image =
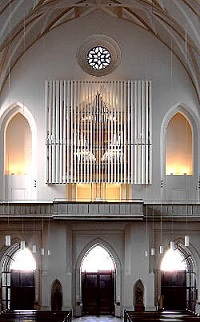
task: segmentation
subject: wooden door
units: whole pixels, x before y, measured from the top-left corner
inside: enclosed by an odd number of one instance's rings
[[[161,292],[163,296],[163,302],[164,310],[186,310],[187,303],[186,298],[187,291],[186,280],[186,272],[184,271],[176,271],[172,272],[162,272],[161,288]]]
[[[35,278],[34,273],[33,271],[29,272],[11,270],[11,309],[14,310],[30,310],[34,309],[35,291]]]
[[[82,273],[82,292],[83,310],[83,314],[97,315],[106,314],[114,314],[114,272],[96,272],[92,273],[88,272]]]

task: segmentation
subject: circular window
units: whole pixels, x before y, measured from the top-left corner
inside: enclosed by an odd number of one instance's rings
[[[121,52],[119,47],[113,39],[105,35],[92,35],[85,40],[79,47],[77,51],[77,61],[84,71],[92,75],[97,76],[103,76],[110,73],[117,67],[120,62],[121,58]]]
[[[97,46],[93,48],[88,52],[88,63],[92,68],[96,70],[100,70],[105,68],[108,67],[111,62],[111,55],[109,51],[105,47],[99,46]]]

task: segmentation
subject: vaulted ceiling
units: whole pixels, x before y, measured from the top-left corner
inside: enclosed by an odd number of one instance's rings
[[[12,69],[23,54],[35,43],[42,37],[55,28],[72,20],[89,14],[97,10],[101,10],[107,14],[130,22],[144,29],[156,37],[172,51],[178,58],[187,72],[200,100],[200,0],[109,0],[83,0],[79,1],[73,0],[0,0],[0,92]]]

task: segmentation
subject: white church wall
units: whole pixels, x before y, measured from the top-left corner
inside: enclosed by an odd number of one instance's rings
[[[36,281],[37,286],[37,297],[40,303],[42,309],[50,309],[51,303],[51,290],[52,284],[56,278],[61,282],[63,293],[63,309],[75,308],[77,296],[81,298],[80,277],[80,273],[81,261],[88,250],[93,246],[97,244],[103,245],[109,252],[114,259],[117,266],[116,287],[116,298],[120,303],[121,315],[124,308],[134,309],[134,284],[140,279],[144,286],[144,304],[146,310],[154,310],[156,297],[159,290],[157,278],[155,272],[159,270],[162,258],[165,255],[159,254],[159,245],[163,244],[165,253],[168,248],[171,241],[184,243],[184,236],[189,234],[190,244],[188,249],[191,254],[197,279],[197,289],[199,290],[200,275],[198,264],[200,260],[200,253],[199,226],[194,216],[193,223],[183,220],[176,223],[176,218],[172,218],[167,221],[159,222],[128,222],[102,222],[98,221],[92,222],[87,220],[74,222],[55,220],[36,219],[31,221],[24,222],[19,220],[14,223],[5,223],[1,225],[1,244],[2,254],[5,249],[4,240],[4,234],[11,234],[12,243],[15,241],[25,240],[28,247],[31,251],[33,243],[37,245],[37,252],[34,256],[37,263],[37,277],[40,282]],[[149,251],[152,246],[155,246],[155,256],[149,255],[145,257],[145,251]],[[45,247],[45,252],[44,256],[40,254],[40,248]],[[48,249],[50,252],[48,256]]]
[[[154,285],[154,271],[151,256],[145,256],[145,252],[148,247],[149,250],[149,243],[146,237],[145,226],[141,223],[106,223],[108,224],[98,222],[94,223],[75,223],[59,225],[58,223],[52,222],[49,231],[46,229],[46,240],[45,249],[46,255],[41,258],[42,309],[50,309],[51,300],[50,296],[51,292],[51,285],[56,278],[61,282],[63,290],[63,308],[67,309],[71,307],[76,308],[76,301],[81,299],[81,293],[80,270],[82,260],[91,247],[98,244],[106,248],[114,259],[116,266],[116,301],[120,303],[120,312],[122,313],[124,308],[134,309],[134,286],[139,278],[144,286],[144,303],[146,310],[155,310]],[[51,255],[47,255],[48,248]]]
[[[44,96],[44,83],[46,79],[89,79],[98,80],[98,78],[86,74],[77,63],[76,57],[77,47],[90,35],[95,34],[105,34],[113,38],[118,44],[121,49],[122,57],[121,62],[117,68],[109,75],[102,77],[102,79],[145,79],[152,80],[152,92],[153,96],[152,107],[153,131],[153,184],[149,186],[144,187],[140,185],[133,187],[133,198],[137,199],[140,198],[150,200],[159,200],[161,195],[160,186],[161,175],[160,162],[160,129],[162,120],[169,108],[178,102],[182,102],[188,106],[194,113],[198,114],[197,110],[198,106],[196,94],[188,77],[180,64],[170,50],[145,31],[128,23],[101,13],[96,13],[89,16],[80,18],[70,22],[54,30],[31,47],[16,65],[10,76],[10,83],[5,86],[1,99],[1,109],[5,109],[12,103],[18,101],[25,105],[29,110],[35,120],[37,129],[37,200],[52,200],[56,198],[66,198],[66,189],[65,185],[45,185],[46,160],[45,151],[45,125]]]
[[[145,225],[139,223],[135,224],[127,225],[125,232],[125,249],[124,272],[124,304],[126,308],[133,309],[134,307],[134,287],[135,283],[140,279],[144,286],[144,302],[145,310],[155,310],[154,299],[154,273],[152,259],[153,261],[153,256],[150,255],[149,250],[150,250],[149,235],[148,231],[145,231]]]
[[[41,256],[41,271],[42,277],[41,281],[42,287],[42,309],[51,309],[51,288],[53,283],[55,279],[59,280],[62,286],[63,294],[63,309],[66,310],[71,308],[71,304],[72,300],[71,298],[72,268],[71,266],[72,256],[71,252],[72,246],[71,232],[67,229],[67,225],[60,225],[56,223],[51,224],[47,224],[46,231],[44,238],[46,240],[44,244],[45,246],[45,252],[44,256]]]

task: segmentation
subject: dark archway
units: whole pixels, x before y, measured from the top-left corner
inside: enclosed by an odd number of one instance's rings
[[[141,279],[137,280],[134,286],[134,303],[135,311],[143,311],[145,310],[144,305],[144,286],[141,280],[139,280]]]
[[[161,266],[161,287],[162,307],[159,309],[170,310],[188,310],[195,311],[196,295],[196,275],[194,262],[191,255],[189,248],[185,247],[181,243],[175,244],[174,242],[174,248],[170,248],[166,253],[163,259]],[[167,256],[169,256],[166,262],[166,266],[163,268],[163,263]]]
[[[105,248],[100,245],[95,245],[97,246],[92,247],[83,260],[82,265],[82,271],[81,275],[82,285],[82,294],[83,310],[83,314],[92,315],[110,314],[113,315],[114,313],[114,300],[115,278],[115,266],[113,260],[108,252]]]
[[[10,309],[13,310],[33,310],[34,308],[35,296],[35,271],[34,271],[33,271],[11,270],[11,302]]]
[[[23,309],[24,310],[34,309],[35,295],[35,279],[36,263],[34,258],[28,248],[22,249],[20,247],[20,242],[15,242],[10,247],[9,245],[1,259],[1,267],[2,271],[1,278],[1,292],[2,310],[12,309],[13,310]]]
[[[62,310],[63,294],[62,290],[62,286],[59,280],[57,278],[53,283],[51,291],[51,310],[54,311],[60,311]]]

